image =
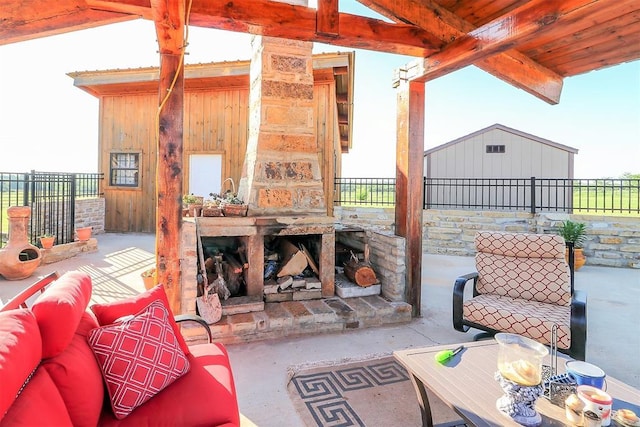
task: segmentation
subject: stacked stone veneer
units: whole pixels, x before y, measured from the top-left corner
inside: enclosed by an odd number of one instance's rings
[[[390,232],[369,230],[361,232],[336,232],[336,241],[360,250],[364,250],[365,243],[369,245],[369,260],[381,285],[381,292],[383,296],[391,301],[405,301],[406,275],[406,266],[405,262],[406,254],[406,248],[405,239]]]
[[[248,216],[313,214],[326,215],[326,207],[315,130],[315,119],[313,97],[314,83],[312,57],[312,43],[261,36],[256,36],[252,39],[253,55],[250,67],[249,132],[246,154],[238,194],[249,206]]]
[[[423,212],[423,252],[430,253],[469,256],[476,254],[473,241],[476,232],[480,230],[541,233],[554,233],[560,223],[567,219],[579,222],[584,222],[587,226],[587,240],[584,246],[587,265],[593,265],[632,268],[640,268],[640,217],[621,217],[594,215],[572,215],[560,213],[542,213],[533,215],[529,213],[516,212],[454,210],[440,210],[430,209]],[[334,212],[337,221],[359,226],[368,229],[394,229],[394,209],[336,208]]]
[[[105,209],[105,198],[90,198],[88,199],[76,199],[75,206],[75,228],[92,227],[92,234],[97,234],[104,233]]]

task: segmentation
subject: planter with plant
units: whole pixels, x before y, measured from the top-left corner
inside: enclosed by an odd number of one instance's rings
[[[153,267],[142,272],[141,275],[144,285],[145,289],[148,290],[152,289],[156,284],[156,269],[157,268]]]
[[[57,236],[47,233],[44,234],[38,237],[42,248],[45,249],[51,249],[54,244],[56,237]]]
[[[235,186],[234,181],[230,178],[228,178],[224,181],[231,181],[232,190],[228,190],[223,193],[219,198],[222,211],[225,216],[246,216],[248,211],[248,205],[246,205],[242,199],[238,198],[237,194],[235,190]]]
[[[220,201],[217,199],[217,195],[213,193],[210,193],[210,198],[205,199],[202,209],[202,217],[219,217],[223,215],[220,205]]]
[[[188,215],[192,217],[200,216],[202,211],[203,203],[203,196],[198,196],[191,194],[185,194],[183,197],[183,205],[188,211]]]
[[[567,244],[573,244],[574,250],[574,268],[576,271],[584,265],[586,261],[583,251],[583,246],[586,240],[586,224],[569,220],[564,220],[558,228],[558,234],[563,237]],[[568,248],[565,255],[568,263]]]

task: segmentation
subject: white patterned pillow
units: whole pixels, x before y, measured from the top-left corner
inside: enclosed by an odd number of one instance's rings
[[[119,322],[93,329],[87,339],[102,371],[115,417],[120,420],[190,370],[190,365],[176,338],[174,331],[169,322],[169,313],[161,301],[154,301],[139,313]]]

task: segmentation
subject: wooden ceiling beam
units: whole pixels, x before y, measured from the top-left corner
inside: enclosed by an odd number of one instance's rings
[[[563,86],[562,76],[536,62],[514,49],[510,49],[492,56],[483,58],[473,63],[479,68],[541,99],[550,104],[558,104]],[[397,22],[401,22],[415,25],[434,34],[445,43],[449,43],[475,30],[475,26],[457,15],[441,7],[432,0],[358,0],[359,2],[384,16]]]
[[[54,2],[43,0],[31,0],[17,3],[6,1],[0,2],[0,45],[15,43],[47,36],[51,36],[115,23],[129,21],[138,17],[127,14],[111,11],[100,11],[90,9],[83,0],[61,0]]]
[[[326,36],[335,37],[339,36],[339,17],[338,0],[318,0],[317,7],[317,22],[316,29],[317,33],[322,34]]]
[[[567,0],[560,2],[553,0],[533,0],[523,5],[457,39],[445,47],[442,51],[425,58],[423,62],[423,74],[416,81],[426,81],[445,75],[474,63],[479,60],[514,48],[529,36],[541,30],[547,30],[552,27],[570,21],[575,14],[582,14],[591,6],[598,3],[598,0]]]
[[[338,34],[322,34],[317,32],[317,11],[311,8],[266,0],[236,0],[229,2],[202,0],[194,0],[191,8],[190,25],[260,35],[316,42],[418,57],[425,57],[440,50],[444,43],[432,34],[413,25],[395,24],[371,18],[343,13],[338,13],[339,27]],[[89,0],[87,4],[96,9],[134,14],[150,20],[149,0]]]

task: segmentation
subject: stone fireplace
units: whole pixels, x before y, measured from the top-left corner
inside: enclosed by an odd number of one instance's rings
[[[244,294],[233,296],[223,302],[223,314],[263,310],[264,301],[275,302],[334,297],[335,240],[334,219],[327,215],[324,185],[317,144],[314,105],[314,82],[312,52],[312,43],[268,37],[257,36],[252,39],[253,54],[250,67],[249,111],[247,148],[237,194],[248,206],[247,217],[198,217],[193,219],[197,244],[224,245],[229,242],[215,239],[229,239],[242,250],[245,260],[242,274]],[[272,293],[265,291],[265,248],[283,239],[303,246],[320,286],[308,286],[303,290]],[[192,273],[183,267],[183,294],[191,294],[194,301],[197,292],[195,288],[189,291]],[[201,261],[207,255],[192,253],[196,258],[200,255]],[[183,228],[191,227],[185,223]]]

